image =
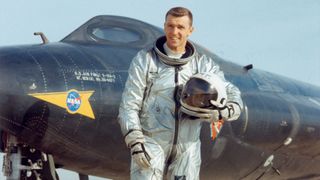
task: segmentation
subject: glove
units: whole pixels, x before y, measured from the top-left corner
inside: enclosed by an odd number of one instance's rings
[[[238,119],[241,113],[241,111],[240,107],[237,103],[231,102],[227,102],[225,106],[221,108],[216,109],[211,111],[210,117],[206,120],[211,123],[213,122],[217,122],[221,120],[228,121],[232,121]]]
[[[133,159],[139,167],[146,169],[151,167],[151,166],[150,162],[151,158],[147,152],[146,151],[143,143],[139,143],[139,142],[131,146],[131,155]]]
[[[238,119],[241,113],[241,111],[240,106],[236,103],[232,102],[228,102],[224,108],[220,109],[219,113],[220,113],[221,118],[219,118],[227,121],[230,121]]]
[[[213,122],[217,122],[222,119],[220,116],[219,110],[209,110],[206,112],[198,112],[190,110],[182,106],[180,108],[180,112],[182,119],[185,117],[187,117],[187,119],[196,120],[200,120],[211,123]]]
[[[144,146],[145,141],[143,133],[139,130],[130,130],[125,137],[125,141],[126,143],[128,148],[130,148],[131,152],[131,156],[138,166],[142,168],[147,168],[151,167],[150,161],[151,159],[150,155],[147,152]]]
[[[226,121],[232,121],[238,119],[239,115],[240,117],[241,111],[240,107],[237,103],[233,102],[227,102],[225,106],[221,107],[218,107],[217,105],[217,109],[212,109],[200,112],[188,109],[186,107],[182,106],[180,107],[180,111],[183,116],[185,114],[189,116],[189,119],[194,120],[195,120],[199,119],[210,123],[217,122],[221,120]],[[214,105],[216,103],[214,102],[210,102]]]
[[[209,119],[208,120],[209,123],[215,122],[219,122],[217,121],[222,120],[222,118],[220,114],[219,110],[212,110],[212,112]]]

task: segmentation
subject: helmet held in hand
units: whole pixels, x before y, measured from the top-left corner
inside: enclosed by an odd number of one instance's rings
[[[181,105],[181,111],[191,116],[207,119],[212,117],[213,110],[219,110],[225,107],[227,102],[227,92],[226,94],[225,84],[218,75],[214,74],[204,73],[200,73],[193,76],[192,75],[183,88],[180,101]]]

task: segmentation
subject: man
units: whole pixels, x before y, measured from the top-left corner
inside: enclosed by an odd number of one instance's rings
[[[230,83],[225,81],[223,73],[215,62],[211,59],[202,54],[198,54],[193,44],[187,40],[194,30],[192,24],[193,18],[191,13],[188,9],[181,7],[177,7],[169,10],[166,15],[164,26],[165,36],[158,39],[152,49],[139,51],[133,60],[129,69],[129,73],[119,110],[119,122],[127,145],[131,150],[132,161],[131,162],[131,179],[138,180],[153,179],[162,180],[166,175],[170,179],[181,179],[194,180],[199,179],[199,172],[201,163],[200,146],[200,131],[203,120],[188,116],[179,116],[180,107],[179,92],[181,92],[181,86],[185,84],[190,77],[198,73],[209,73],[217,75],[225,82],[229,104],[233,104],[231,112],[229,107],[225,109],[224,113],[213,113],[209,120],[218,120],[221,115],[226,119],[237,119],[240,114],[242,103],[239,90]]]

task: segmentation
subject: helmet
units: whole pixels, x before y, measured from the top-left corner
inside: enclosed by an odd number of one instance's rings
[[[227,96],[225,86],[225,84],[219,76],[211,73],[200,73],[193,76],[192,75],[183,88],[180,100],[181,106],[181,111],[191,116],[202,118],[210,118],[214,110],[219,110],[224,108],[226,104],[227,100]]]

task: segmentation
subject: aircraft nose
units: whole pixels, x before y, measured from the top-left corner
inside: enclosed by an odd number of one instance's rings
[[[27,73],[37,73],[34,71],[35,63],[30,61],[30,57],[27,52],[20,48],[14,47],[8,48],[0,48],[0,128],[9,132],[14,135],[20,132],[22,127],[23,115],[25,112],[28,100],[27,101],[26,90],[23,83],[28,77]]]

